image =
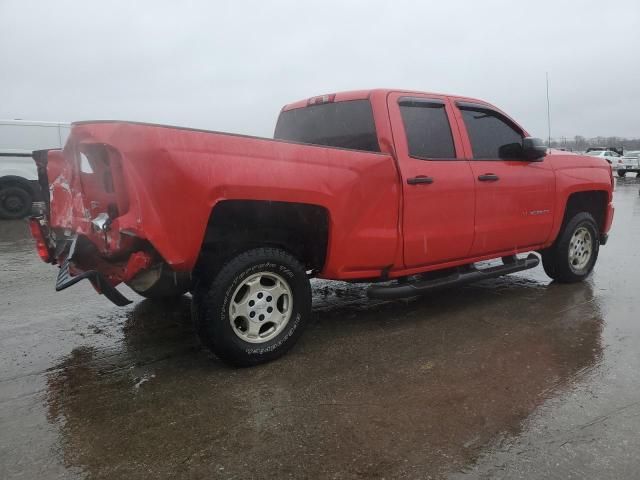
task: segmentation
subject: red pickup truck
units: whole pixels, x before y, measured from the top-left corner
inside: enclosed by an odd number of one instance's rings
[[[516,256],[525,252],[539,252],[547,275],[560,282],[579,282],[591,272],[611,225],[613,180],[610,167],[603,159],[548,150],[507,115],[484,101],[456,96],[396,90],[370,90],[322,95],[287,105],[281,110],[273,139],[123,121],[75,122],[65,149],[34,152],[41,186],[49,194],[31,219],[31,228],[41,258],[60,267],[55,289],[61,290],[85,278],[118,306],[130,303],[115,287],[123,282],[144,297],[159,298],[193,293],[193,314],[201,340],[226,362],[251,366],[278,357],[291,347],[303,330],[311,311],[310,277],[372,283],[367,293],[376,299],[414,296],[432,289],[510,273],[538,266],[538,255]],[[501,258],[497,265],[478,269],[475,262]]]

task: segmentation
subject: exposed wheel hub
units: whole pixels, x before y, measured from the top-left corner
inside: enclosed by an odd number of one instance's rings
[[[576,230],[571,238],[569,246],[569,261],[571,269],[575,271],[579,271],[585,268],[591,259],[593,248],[592,236],[589,230],[585,227],[581,227]]]
[[[3,198],[3,204],[6,210],[13,212],[18,212],[24,208],[24,203],[22,199],[17,196],[11,195]]]
[[[272,295],[271,295],[266,291],[260,291],[250,297],[248,304],[249,316],[253,319],[257,318],[260,321],[270,320],[273,314],[275,302]]]
[[[229,306],[229,318],[234,332],[242,339],[251,343],[262,343],[270,340],[279,334],[288,322],[291,316],[292,308],[292,294],[291,289],[287,281],[279,275],[271,272],[262,272],[251,275],[236,288]]]

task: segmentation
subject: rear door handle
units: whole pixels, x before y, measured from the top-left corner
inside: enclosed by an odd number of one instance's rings
[[[497,181],[499,180],[499,176],[491,173],[486,173],[488,174],[479,175],[478,178],[479,181],[486,181],[490,182]]]
[[[424,176],[415,176],[417,177],[409,178],[407,180],[407,184],[411,185],[424,184],[432,184],[434,181],[432,177]]]

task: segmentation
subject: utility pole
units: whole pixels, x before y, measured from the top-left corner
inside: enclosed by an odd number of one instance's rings
[[[546,73],[546,94],[547,104],[548,136],[548,146],[550,149],[551,145],[551,133],[550,112],[549,90],[549,79],[548,72],[544,72]]]

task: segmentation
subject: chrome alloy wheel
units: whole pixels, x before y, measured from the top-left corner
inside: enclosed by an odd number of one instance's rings
[[[579,271],[585,268],[591,259],[593,251],[592,240],[592,236],[589,230],[585,227],[579,227],[574,233],[570,241],[568,254],[570,266],[573,271]]]
[[[247,277],[234,291],[229,307],[229,319],[234,333],[244,341],[252,343],[264,343],[276,337],[287,324],[291,317],[293,309],[293,297],[291,288],[286,280],[278,274],[271,272],[260,272]]]

